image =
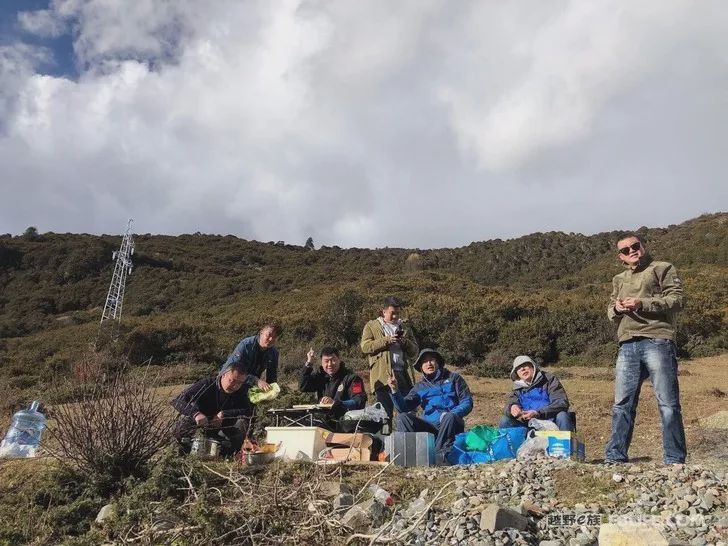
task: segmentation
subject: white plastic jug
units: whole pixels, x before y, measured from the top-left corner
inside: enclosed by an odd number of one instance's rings
[[[29,409],[19,411],[13,416],[11,424],[0,446],[0,457],[34,457],[40,444],[42,432],[46,427],[46,417],[39,411],[41,402],[33,401]]]

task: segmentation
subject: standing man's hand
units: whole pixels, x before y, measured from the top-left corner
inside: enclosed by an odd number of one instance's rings
[[[521,416],[522,412],[522,411],[521,407],[516,404],[513,404],[510,409],[510,411],[511,415],[515,418],[519,418]]]
[[[392,346],[390,345],[398,344],[401,340],[401,338],[397,336],[392,335],[390,336],[386,336],[386,340],[387,346]]]
[[[398,383],[393,373],[389,371],[388,378],[388,382],[387,380],[388,386],[389,386],[392,393],[396,393],[398,390]]]
[[[308,352],[307,353],[306,365],[311,365],[313,361],[313,359],[315,355],[313,348],[310,348]]]
[[[208,424],[208,419],[203,413],[199,412],[193,417],[195,421],[198,426],[204,426]]]
[[[266,392],[270,390],[271,388],[270,384],[265,381],[261,379],[258,379],[257,384],[258,388],[263,391]]]

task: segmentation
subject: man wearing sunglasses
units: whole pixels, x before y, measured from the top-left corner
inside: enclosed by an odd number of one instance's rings
[[[675,341],[675,319],[683,304],[682,284],[673,265],[666,262],[653,261],[639,237],[630,233],[617,242],[618,257],[627,269],[613,278],[613,289],[608,310],[608,318],[618,325],[619,352],[616,365],[615,394],[612,421],[612,436],[606,447],[605,461],[613,463],[628,462],[628,451],[632,436],[639,396],[642,383],[649,376],[657,399],[662,424],[663,456],[665,464],[680,464],[685,462],[687,451],[679,395]]]

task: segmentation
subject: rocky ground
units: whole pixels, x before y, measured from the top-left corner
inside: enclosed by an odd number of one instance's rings
[[[432,484],[418,498],[386,508],[372,499],[345,511],[342,519],[365,539],[404,544],[442,544],[576,546],[615,544],[686,545],[693,546],[728,545],[728,490],[725,470],[714,471],[700,465],[667,466],[650,463],[620,465],[586,464],[541,456],[525,462],[513,460],[494,464],[433,469],[411,469],[404,478]],[[614,523],[628,529],[627,537],[608,537],[606,531],[613,530]],[[341,496],[336,503],[346,505],[346,495]]]

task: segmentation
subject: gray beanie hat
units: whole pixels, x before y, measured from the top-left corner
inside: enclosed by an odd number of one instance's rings
[[[537,366],[533,360],[530,357],[523,355],[516,357],[513,362],[512,369],[510,375],[512,381],[516,381],[518,378],[516,370],[524,365],[529,364],[533,367],[535,373]]]

